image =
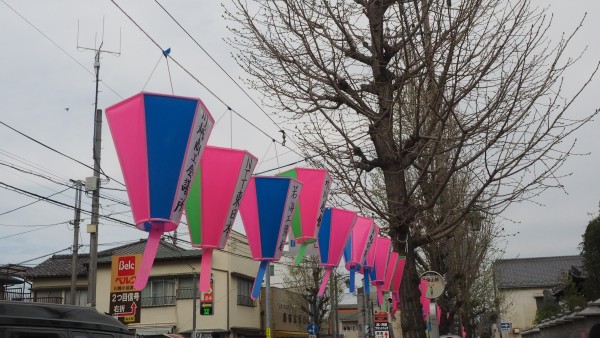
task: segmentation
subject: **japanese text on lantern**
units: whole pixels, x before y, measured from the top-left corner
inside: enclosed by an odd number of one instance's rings
[[[209,120],[208,116],[205,112],[200,115],[200,120],[198,126],[192,136],[193,148],[191,148],[191,153],[187,154],[186,158],[186,162],[184,165],[185,171],[185,175],[182,180],[177,199],[173,212],[181,212],[185,204],[185,200],[189,191],[190,185],[197,167],[200,160],[202,151],[207,137],[207,131],[209,128]]]
[[[227,222],[222,233],[221,241],[221,245],[224,246],[227,240],[232,227],[239,209],[240,204],[247,184],[252,174],[255,164],[254,158],[250,156],[246,155],[244,166],[240,172],[240,175],[235,189],[236,193],[234,194],[235,198],[233,199],[229,210]]]
[[[368,239],[366,243],[365,248],[370,248],[374,241],[376,237],[376,232],[374,226],[370,231]],[[364,262],[368,253],[369,250],[365,249],[362,256],[360,262]]]
[[[300,188],[299,184],[292,184],[289,195],[287,199],[288,204],[283,217],[285,220],[282,226],[281,235],[279,239],[279,243],[277,249],[278,252],[281,252],[283,249],[287,240],[287,236],[290,226],[294,214],[295,206],[299,193]]]
[[[329,176],[327,175],[325,179],[323,193],[320,202],[319,216],[318,217],[315,229],[315,234],[318,234],[321,223],[325,208],[328,196],[330,189],[330,184],[331,182]]]

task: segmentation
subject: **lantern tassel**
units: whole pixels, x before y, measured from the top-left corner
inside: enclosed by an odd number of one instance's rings
[[[210,287],[211,271],[213,251],[211,248],[202,248],[202,254],[200,272],[199,290],[205,293],[210,292]]]
[[[140,290],[144,289],[147,283],[155,257],[157,252],[161,237],[164,228],[164,224],[152,224],[150,229],[149,236],[147,241],[142,259],[142,263],[134,282],[134,287],[136,290]]]
[[[385,305],[383,301],[383,291],[382,287],[378,285],[379,286],[376,286],[377,293],[378,303],[380,307]]]
[[[355,291],[355,269],[353,268],[350,269],[349,285],[349,289],[350,293],[354,293]]]
[[[364,275],[364,290],[367,295],[371,294],[370,293],[369,273],[365,270]]]
[[[308,244],[309,243],[305,242],[300,245],[297,257],[296,256],[295,264],[298,265],[302,263]]]
[[[327,267],[326,270],[325,274],[322,281],[320,288],[318,292],[318,296],[321,297],[322,297],[325,291],[332,269],[331,267]]]
[[[251,296],[252,300],[256,300],[259,297],[261,289],[262,281],[263,281],[266,270],[267,269],[268,261],[264,260],[260,263],[259,267],[254,283]]]

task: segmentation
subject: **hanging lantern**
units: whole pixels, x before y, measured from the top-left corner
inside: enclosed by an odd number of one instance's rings
[[[325,275],[322,281],[321,286],[318,292],[318,297],[323,295],[330,275],[332,270],[339,265],[343,252],[357,217],[355,212],[334,208],[326,208],[324,214],[321,224],[318,236],[318,241],[319,255],[321,263],[326,269]]]
[[[375,226],[373,220],[369,218],[358,216],[356,220],[352,231],[344,250],[345,267],[350,272],[349,285],[349,292],[355,292],[355,273],[360,270],[362,264],[366,258],[367,252],[375,240],[376,234]]]
[[[186,207],[186,213],[192,247],[202,248],[202,256],[199,288],[201,292],[208,292],[210,288],[210,281],[212,261],[212,250],[217,249],[224,249],[243,197],[257,162],[256,158],[246,151],[233,149],[213,147],[208,146],[205,150],[198,170],[194,179]]]
[[[296,260],[296,264],[300,264],[303,259],[307,246],[317,241],[317,237],[331,185],[331,179],[329,173],[323,169],[295,168],[295,169],[279,174],[279,176],[293,178],[303,183],[302,193],[300,196],[292,224],[292,234],[294,241],[300,245]]]
[[[403,276],[403,273],[406,261],[406,256],[398,256],[398,261],[394,273],[391,284],[391,288],[393,303],[394,305],[393,310],[394,312],[398,310],[400,306],[400,289]]]
[[[383,306],[383,287],[385,280],[386,271],[390,254],[391,243],[391,239],[386,237],[378,236],[376,240],[375,247],[375,251],[374,264],[371,273],[372,278],[370,283],[376,287],[377,291],[377,295],[379,306]]]
[[[252,256],[254,260],[261,261],[250,298],[255,299],[259,296],[262,281],[269,262],[279,260],[286,242],[288,233],[302,186],[301,182],[293,179],[281,177],[253,177],[250,181],[245,195],[242,200],[240,211],[244,227],[247,235]]]
[[[358,272],[364,275],[364,286],[366,294],[370,294],[370,276],[374,269],[376,249],[377,240],[376,240],[379,235],[379,227],[375,226],[375,232],[374,237],[372,240],[372,244],[368,247],[365,258]]]
[[[134,284],[135,289],[142,290],[146,285],[162,234],[176,229],[180,221],[190,186],[214,123],[213,119],[200,99],[147,93],[143,92],[105,109],[107,119],[121,167],[127,190],[135,225],[139,229],[150,233],[139,271]]]

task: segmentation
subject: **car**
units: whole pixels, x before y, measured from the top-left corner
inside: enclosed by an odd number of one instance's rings
[[[99,312],[93,308],[69,305],[15,301],[0,301],[0,337],[11,338],[133,338],[134,336],[123,323],[108,315]]]

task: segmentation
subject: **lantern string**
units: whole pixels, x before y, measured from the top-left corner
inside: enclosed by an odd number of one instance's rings
[[[165,56],[167,63],[166,61],[168,73],[170,82],[171,90],[172,94],[174,95],[173,83],[170,70],[169,63],[169,59],[166,57]]]
[[[277,165],[279,169],[278,168],[278,173],[281,173],[280,167],[281,169],[281,167],[279,163],[279,156],[277,150],[277,143],[275,139],[272,139],[274,147],[276,158]]]
[[[227,107],[229,112],[230,112],[230,148],[233,148],[233,113],[230,107]]]
[[[271,146],[275,143],[271,142],[262,157],[259,161],[255,170],[254,176],[255,175],[262,174],[256,172],[259,167],[261,166],[264,161],[264,159],[268,153],[271,147]],[[271,169],[267,171],[270,171],[274,169]],[[274,159],[278,159],[277,157]]]
[[[160,62],[162,59],[163,55],[161,55],[158,60],[153,69],[150,75],[147,80],[142,89],[142,91],[144,91],[149,82],[153,75]]]

